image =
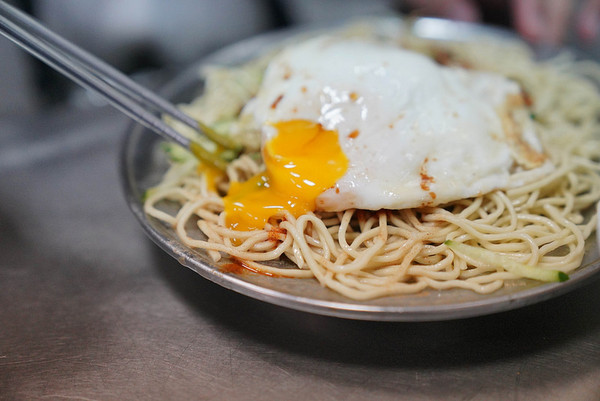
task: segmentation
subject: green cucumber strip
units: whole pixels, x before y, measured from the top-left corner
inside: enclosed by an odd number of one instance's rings
[[[177,163],[181,163],[187,161],[194,156],[186,149],[179,145],[169,142],[162,142],[160,145],[161,149],[167,154],[170,160]]]
[[[568,274],[557,270],[548,270],[520,263],[509,257],[478,247],[468,245],[450,240],[448,240],[443,243],[450,248],[454,252],[475,260],[481,261],[495,267],[500,267],[518,276],[546,282],[563,282],[569,279]]]
[[[198,125],[200,130],[212,141],[222,146],[227,149],[230,149],[238,154],[241,150],[241,145],[237,143],[233,140],[226,136],[221,134],[211,127],[199,121],[198,120]]]

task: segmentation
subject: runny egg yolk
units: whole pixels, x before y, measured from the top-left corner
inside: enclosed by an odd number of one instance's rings
[[[224,199],[226,223],[230,228],[245,231],[264,228],[269,218],[286,211],[297,217],[315,209],[315,200],[325,190],[332,187],[345,173],[348,167],[348,160],[339,144],[337,132],[324,129],[320,124],[304,120],[292,120],[272,124],[278,133],[263,146],[263,154],[265,170],[244,183],[232,182],[228,194]]]
[[[217,191],[217,180],[222,177],[223,177],[224,173],[219,169],[209,164],[201,163],[197,169],[198,173],[203,175],[206,183],[206,189],[211,192],[216,193]]]

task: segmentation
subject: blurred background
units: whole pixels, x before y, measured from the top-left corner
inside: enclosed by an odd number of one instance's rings
[[[449,4],[433,0],[195,0],[11,0],[7,1],[34,16],[50,28],[151,87],[159,86],[167,78],[204,55],[225,45],[262,32],[297,24],[321,23],[359,16],[389,13],[427,14],[433,4]],[[46,111],[50,108],[67,105],[79,107],[94,105],[99,100],[81,90],[65,78],[31,57],[4,38],[0,37],[0,93],[9,95],[0,96],[0,116]],[[481,3],[480,17],[484,22],[504,26],[512,24],[507,1],[489,0]],[[567,40],[573,39],[574,35],[569,34]]]
[[[342,19],[357,15],[380,14],[396,9],[398,4],[392,0],[304,0],[174,0],[13,0],[7,2],[33,15],[51,29],[107,61],[114,66],[151,86],[160,84],[163,78],[172,74],[206,54],[225,45],[262,32],[296,24]],[[31,57],[4,38],[0,37],[0,93],[11,95],[0,96],[0,115],[29,113],[67,104],[83,107],[95,101],[65,78]]]

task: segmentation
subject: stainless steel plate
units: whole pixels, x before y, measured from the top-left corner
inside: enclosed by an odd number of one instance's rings
[[[128,130],[123,146],[121,162],[122,185],[130,208],[153,241],[182,264],[208,279],[222,286],[254,298],[282,306],[319,314],[355,319],[389,321],[426,321],[456,319],[499,312],[539,302],[562,294],[583,283],[600,270],[600,262],[595,237],[588,240],[585,258],[580,268],[572,274],[568,282],[556,284],[542,284],[528,280],[518,280],[507,283],[501,290],[489,295],[479,295],[469,291],[459,289],[442,291],[427,290],[415,295],[392,296],[368,301],[353,301],[324,288],[315,280],[276,278],[251,273],[245,274],[229,273],[214,265],[204,252],[192,249],[182,244],[172,229],[160,222],[145,215],[143,208],[142,197],[146,189],[158,183],[167,167],[165,156],[156,148],[161,139],[141,126],[133,124]],[[199,73],[201,65],[218,63],[224,65],[232,65],[251,58],[260,52],[299,31],[295,30],[263,35],[229,47],[211,56],[191,68],[165,88],[164,95],[178,102],[189,101],[200,93],[203,84]],[[481,26],[434,19],[420,19],[412,27],[415,34],[430,38],[462,40],[469,40],[482,35],[511,35],[504,31]]]

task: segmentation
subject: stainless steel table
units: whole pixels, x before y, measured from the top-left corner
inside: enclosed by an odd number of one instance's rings
[[[148,240],[129,211],[120,190],[117,161],[120,141],[128,120],[111,109],[67,110],[38,116],[0,119],[0,400],[346,400],[600,400],[600,280],[559,298],[515,311],[464,320],[426,323],[377,323],[316,316],[266,304],[223,289],[179,265]]]

